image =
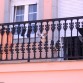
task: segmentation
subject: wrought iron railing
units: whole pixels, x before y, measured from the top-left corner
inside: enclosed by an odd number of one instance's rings
[[[29,63],[32,60],[44,60],[51,59],[49,60],[55,59],[52,61],[63,60],[72,60],[83,59],[83,16],[78,17],[62,18],[54,19],[42,20],[30,21],[20,22],[8,23],[4,23],[0,24],[0,61],[10,61],[17,60],[15,61],[22,60],[27,60]]]

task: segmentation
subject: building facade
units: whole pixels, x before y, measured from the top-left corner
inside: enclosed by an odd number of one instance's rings
[[[44,0],[40,1],[42,0],[36,0],[30,1],[26,0],[24,1],[20,0],[22,1],[14,0],[3,0],[1,3],[2,9],[0,11],[1,11],[1,15],[0,15],[2,19],[1,18],[2,21],[8,23],[6,22],[11,22],[15,21],[15,18],[16,14],[15,16],[16,9],[19,9],[17,8],[13,8],[19,6],[24,6],[23,10],[25,11],[23,12],[24,16],[23,21],[27,21],[29,20],[28,18],[28,14],[30,13],[29,9],[29,5],[33,5],[36,4],[37,6],[37,12],[36,10],[37,16],[37,20],[46,19],[56,18],[71,17],[78,16],[82,16],[82,12],[83,14],[82,9],[83,11],[82,2],[83,4],[82,0],[77,1],[77,0],[68,1],[64,0],[63,1],[59,0]],[[33,11],[32,13],[34,13]]]
[[[0,5],[1,6],[0,11],[0,60],[0,82],[3,83],[28,83],[26,82],[35,83],[62,83],[73,83],[71,82],[78,83],[83,83],[83,60],[82,62],[83,56],[83,44],[80,39],[82,38],[81,34],[78,32],[77,28],[82,28],[83,26],[83,17],[76,17],[78,16],[82,16],[83,11],[83,1],[81,0],[54,0],[1,0]],[[31,59],[31,64],[30,62]]]
[[[4,10],[0,10],[5,14],[2,14],[4,18],[3,17],[4,21],[4,22],[8,23],[6,22],[11,22],[15,21],[14,18],[15,20],[16,11],[18,11],[18,8],[14,8],[20,6],[24,6],[23,10],[25,10],[23,12],[24,16],[23,21],[28,21],[29,19],[28,18],[28,14],[30,14],[29,8],[31,4],[32,5],[36,4],[37,6],[37,11],[35,11],[37,14],[37,19],[36,17],[37,20],[42,19],[49,19],[53,17],[52,10],[52,5],[54,8],[53,3],[51,0],[47,1],[49,0],[41,0],[43,1],[39,0],[35,0],[31,1],[27,0],[23,1],[25,0],[17,1],[19,0],[9,0],[5,1],[5,0],[3,2],[3,7],[1,7],[5,9]],[[30,13],[35,13],[33,11]],[[50,13],[47,13],[48,12]]]

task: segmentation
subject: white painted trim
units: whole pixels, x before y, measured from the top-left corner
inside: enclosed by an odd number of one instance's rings
[[[10,17],[10,22],[13,22],[14,14],[14,6],[17,6],[24,5],[24,21],[28,21],[28,13],[29,5],[32,4],[37,4],[37,20],[39,17],[38,18],[39,14],[39,11],[38,13],[39,9],[39,4],[38,6],[39,0],[11,0],[10,15],[11,19]],[[31,38],[35,37],[33,36],[35,35],[31,34]],[[16,40],[17,36],[17,35],[15,35],[14,37]],[[22,38],[21,35],[20,38]]]
[[[40,1],[38,0],[11,0],[11,6],[16,6],[23,5],[36,4]]]

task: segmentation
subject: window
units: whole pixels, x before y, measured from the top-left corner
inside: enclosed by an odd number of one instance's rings
[[[25,21],[24,20],[24,6],[16,6],[15,9],[15,22]]]
[[[37,4],[31,4],[33,5],[29,5],[29,6],[28,19],[29,21],[36,20],[37,20]]]
[[[37,20],[37,4],[36,4],[32,3],[34,4],[31,4],[27,5],[29,4],[25,5],[27,4],[22,5],[18,4],[17,6],[14,6],[14,10],[13,17],[14,15],[13,20],[15,22],[28,21],[29,21]],[[35,32],[34,33],[35,23],[31,23],[32,30],[31,35],[31,37],[34,37],[34,34]],[[17,30],[18,26],[19,25],[15,25],[15,31],[14,38],[17,38],[17,34],[19,34],[17,32],[18,28]],[[20,25],[21,30],[19,36],[20,34],[20,39],[22,36],[21,37],[22,29],[21,27],[24,27]],[[28,29],[28,25],[26,25],[26,32],[25,36],[26,36]],[[16,4],[15,3],[15,5],[16,5]]]
[[[37,4],[33,4],[29,5],[29,6],[28,19],[29,21],[36,20],[37,20]],[[30,25],[32,26],[32,30],[31,34],[35,34],[34,33],[35,24],[33,23]]]
[[[24,6],[23,5],[21,6],[15,6],[14,9],[14,21],[17,22],[24,21]],[[17,35],[17,30],[18,26],[15,26],[15,35]],[[21,28],[21,32],[22,32],[22,28],[20,27]],[[20,34],[21,34],[21,33],[20,32]]]

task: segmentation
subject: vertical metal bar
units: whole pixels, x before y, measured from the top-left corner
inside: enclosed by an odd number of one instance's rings
[[[25,24],[24,22],[24,27],[23,27],[21,36],[23,36],[23,40],[22,47],[22,59],[24,59],[25,48],[24,44],[25,46],[25,35],[26,29]]]
[[[53,20],[52,23],[53,23],[51,28],[52,32],[52,36],[51,45],[51,52],[52,54],[51,58],[54,58],[54,50],[55,52],[54,47],[54,35],[55,25]]]
[[[2,28],[0,30],[1,35],[1,39],[0,48],[0,60],[2,60],[2,38],[3,40],[2,32]],[[0,26],[2,27],[2,25]]]
[[[34,32],[35,34],[33,46],[34,55],[34,59],[36,59],[36,35],[37,29],[36,22],[34,27],[33,25],[34,29]]]
[[[18,40],[16,47],[17,57],[17,61],[19,58],[19,40],[20,28],[20,24],[19,23],[17,29],[18,37],[17,41]]]
[[[66,59],[68,59],[68,54],[66,54],[66,49],[68,48],[67,45],[66,33],[67,27],[66,21],[65,19],[64,28],[64,59],[68,60]]]
[[[74,58],[73,55],[72,51],[73,51],[72,47],[73,48],[72,44],[73,45],[72,37],[72,33],[73,27],[72,20],[71,18],[70,30],[71,30],[71,34],[70,45],[70,58]]]
[[[13,60],[13,53],[14,55],[13,49],[13,45],[14,47],[13,42],[15,32],[15,28],[13,23],[13,27],[11,33],[12,31],[12,39],[11,50],[11,60]]]
[[[6,56],[5,60],[7,60],[8,52],[8,31],[7,33],[8,29],[8,26],[6,29],[4,26],[4,28],[7,38],[6,42],[5,40],[6,43],[4,47],[4,51]]]
[[[5,48],[6,56],[6,60],[8,60],[8,41],[9,29],[9,25],[7,25],[6,33],[7,35],[7,42]]]
[[[27,35],[29,42],[28,41],[27,45],[28,57],[28,62],[30,62],[30,42],[31,44],[30,39],[31,32],[32,30],[31,23],[29,23],[28,26],[28,30]]]
[[[60,21],[59,19],[58,31],[58,58],[60,58],[60,32],[61,28]]]
[[[38,47],[39,46],[40,58],[41,60],[42,56],[42,43],[41,38],[39,43]],[[42,21],[41,23],[40,27],[39,31],[40,29],[40,33],[41,35],[43,30]]]
[[[17,59],[18,61],[19,51],[19,32],[18,34],[18,38],[17,49]]]
[[[1,57],[3,54],[4,49],[3,51],[4,48],[3,47],[3,41],[4,29],[5,31],[4,25],[2,25],[1,34]],[[3,60],[2,57],[1,60]]]
[[[30,38],[29,36],[28,48],[28,62],[30,62]]]
[[[45,47],[46,57],[47,60],[48,56],[48,32],[49,28],[48,21],[45,23],[47,23],[46,28],[45,28],[47,36],[46,37]]]
[[[76,41],[75,46],[75,54],[74,54],[76,57],[77,59],[79,56],[79,48],[80,50],[79,45],[80,44],[79,41],[78,32],[79,24],[78,19],[76,19],[77,21],[76,27],[77,31],[77,35],[76,39],[75,43]]]

